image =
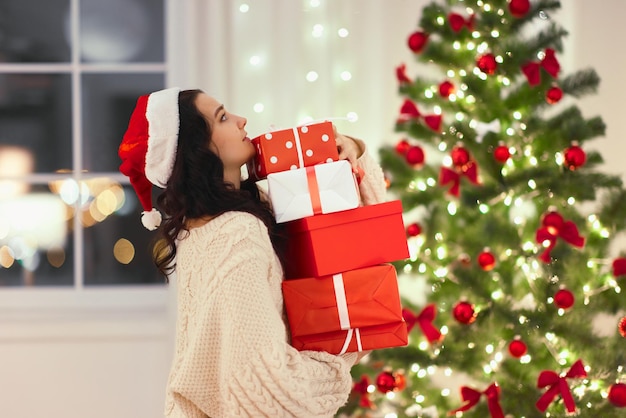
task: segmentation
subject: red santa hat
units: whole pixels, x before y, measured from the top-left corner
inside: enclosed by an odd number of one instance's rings
[[[134,189],[144,210],[142,214],[142,223],[148,230],[155,230],[161,223],[161,213],[152,206],[152,184],[164,189],[171,174],[176,155],[179,126],[179,109],[178,104],[179,88],[170,88],[139,97],[129,122],[128,128],[119,147],[118,154],[122,161],[120,171],[129,178],[130,182]]]

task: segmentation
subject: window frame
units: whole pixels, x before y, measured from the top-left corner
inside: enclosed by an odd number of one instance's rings
[[[102,321],[111,321],[116,324],[108,333],[119,336],[126,333],[134,335],[156,336],[164,334],[163,319],[168,317],[172,287],[163,280],[163,284],[111,285],[85,285],[83,226],[77,216],[73,218],[74,260],[72,285],[29,287],[25,286],[0,288],[0,321],[3,325],[0,339],[42,338],[42,324],[63,323],[66,327],[50,330],[51,334],[64,337],[81,336],[95,331],[102,337],[102,329],[91,331],[84,326],[85,322]],[[184,62],[186,48],[176,47],[184,45],[184,35],[170,36],[177,32],[171,27],[184,28],[186,19],[192,9],[191,5],[183,9],[173,0],[164,0],[164,40],[165,48],[163,62],[145,63],[81,63],[79,48],[72,48],[70,63],[0,63],[0,73],[18,73],[22,74],[55,73],[69,74],[71,78],[72,112],[72,151],[73,171],[71,176],[52,173],[38,173],[18,178],[31,184],[47,184],[50,180],[69,179],[80,181],[96,176],[105,176],[125,186],[130,184],[127,177],[118,172],[82,173],[82,111],[81,106],[82,90],[81,75],[92,73],[163,73],[166,88],[172,85],[172,81],[184,80],[185,70],[181,64],[173,65],[171,57],[175,57],[178,63]],[[79,34],[80,0],[70,0],[71,44],[78,45]]]

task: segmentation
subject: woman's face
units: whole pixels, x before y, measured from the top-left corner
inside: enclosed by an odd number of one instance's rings
[[[255,149],[247,135],[245,128],[247,122],[246,118],[230,113],[214,98],[204,93],[200,93],[196,99],[196,106],[208,122],[212,131],[212,135],[209,148],[219,156],[225,166],[225,170],[234,169],[238,170],[255,155]]]

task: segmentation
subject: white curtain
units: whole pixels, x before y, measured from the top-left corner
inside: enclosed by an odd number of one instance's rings
[[[428,2],[424,0],[233,0],[185,0],[172,2],[170,14],[173,41],[169,49],[173,67],[169,84],[201,88],[225,103],[227,108],[248,118],[248,132],[252,135],[263,133],[272,127],[283,128],[294,126],[309,118],[314,120],[335,117],[346,117],[351,111],[358,116],[357,122],[335,121],[340,131],[364,138],[375,158],[380,144],[396,141],[393,128],[401,101],[397,93],[395,67],[404,61],[411,68],[414,62],[411,52],[406,45],[406,38],[416,27],[421,9]]]

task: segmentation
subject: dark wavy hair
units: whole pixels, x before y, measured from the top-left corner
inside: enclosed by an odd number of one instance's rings
[[[175,268],[176,246],[176,239],[182,231],[188,231],[185,225],[185,220],[209,216],[217,216],[229,211],[238,211],[247,212],[259,218],[267,226],[274,249],[281,260],[283,239],[268,203],[261,199],[259,190],[253,180],[242,181],[239,190],[231,183],[224,180],[224,167],[220,157],[209,149],[212,132],[208,122],[195,105],[196,97],[203,92],[199,90],[186,90],[179,93],[179,110],[180,120],[177,153],[171,175],[164,190],[157,198],[157,205],[165,214],[154,249],[154,261],[159,271],[167,277]]]

